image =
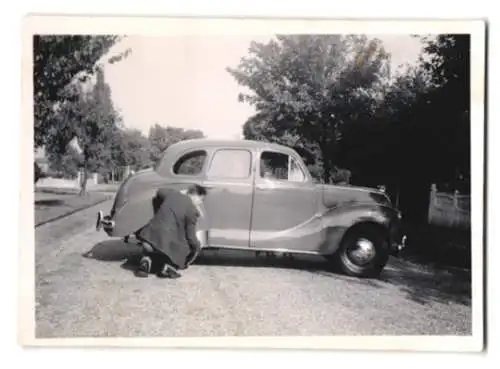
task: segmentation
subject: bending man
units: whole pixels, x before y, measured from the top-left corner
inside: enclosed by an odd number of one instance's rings
[[[153,200],[154,216],[147,224],[136,233],[136,237],[143,245],[143,254],[138,268],[134,274],[138,277],[147,277],[151,271],[153,263],[158,263],[160,267],[157,277],[164,278],[177,278],[181,276],[177,270],[187,268],[199,254],[201,246],[196,234],[196,225],[201,212],[200,207],[206,194],[205,188],[197,185],[193,185],[185,191],[181,191],[163,188],[158,190],[157,194]]]

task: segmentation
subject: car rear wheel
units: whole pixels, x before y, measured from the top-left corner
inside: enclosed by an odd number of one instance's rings
[[[341,271],[350,276],[373,278],[379,275],[387,263],[389,255],[387,239],[383,230],[371,225],[361,225],[350,230],[345,236],[334,258]]]

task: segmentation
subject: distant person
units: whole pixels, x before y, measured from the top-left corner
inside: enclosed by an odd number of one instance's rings
[[[136,277],[148,277],[154,263],[159,264],[158,278],[177,278],[181,276],[178,270],[187,268],[197,257],[201,249],[201,245],[196,233],[197,220],[201,214],[201,206],[206,195],[206,189],[201,186],[195,185],[182,192],[177,190],[163,188],[158,190],[157,194],[153,200],[154,216],[148,223],[135,234],[138,240],[143,245],[143,253],[138,268],[135,272]]]

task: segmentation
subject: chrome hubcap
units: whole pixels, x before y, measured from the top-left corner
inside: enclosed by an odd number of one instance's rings
[[[376,249],[374,244],[370,240],[363,238],[359,238],[348,253],[350,259],[355,263],[359,265],[363,265],[368,263],[373,260],[376,254]]]

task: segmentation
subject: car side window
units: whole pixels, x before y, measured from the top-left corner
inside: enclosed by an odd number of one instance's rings
[[[268,151],[266,151],[261,154],[260,163],[260,176],[266,179],[286,181],[297,182],[302,182],[306,179],[303,171],[295,158],[286,154]]]
[[[248,150],[238,149],[222,149],[215,152],[207,172],[207,177],[210,179],[241,179],[249,177],[251,168],[251,154]]]
[[[190,152],[184,155],[178,159],[173,168],[173,172],[178,175],[196,175],[200,174],[203,168],[206,159],[207,153],[203,150],[198,150],[196,151]]]

